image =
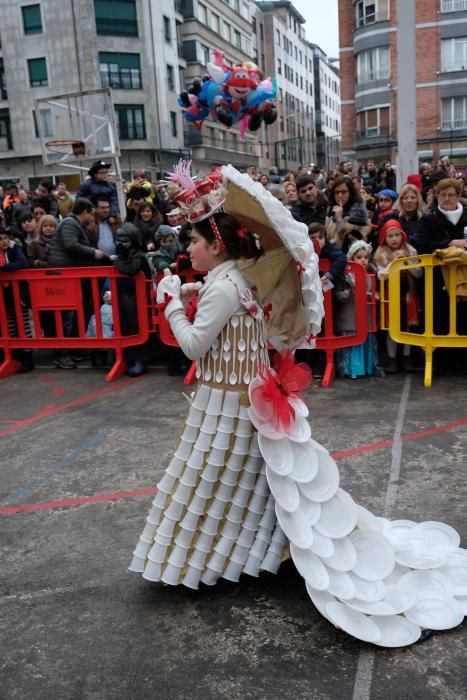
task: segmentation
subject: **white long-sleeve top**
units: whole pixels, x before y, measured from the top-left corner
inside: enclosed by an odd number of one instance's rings
[[[184,354],[191,360],[198,360],[207,353],[211,345],[234,314],[244,311],[240,298],[240,290],[249,287],[233,260],[229,260],[217,266],[209,272],[205,279],[205,283],[199,292],[199,301],[195,318],[193,324],[187,319],[184,308],[180,298],[176,297],[169,302],[165,310],[165,314],[170,324],[172,330]]]

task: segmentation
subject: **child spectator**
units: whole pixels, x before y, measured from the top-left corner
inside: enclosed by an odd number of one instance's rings
[[[39,221],[37,225],[35,237],[28,246],[28,256],[31,267],[47,267],[49,254],[53,245],[53,241],[57,228],[57,220],[52,215],[44,215]]]
[[[329,288],[329,282],[333,283],[334,279],[343,275],[347,262],[346,254],[335,244],[329,241],[327,237],[325,226],[318,223],[311,223],[308,228],[310,239],[318,242],[318,250],[315,248],[319,258],[330,261],[330,269],[321,278],[323,288]]]
[[[162,271],[167,268],[174,271],[176,267],[176,260],[180,250],[180,248],[174,231],[170,226],[162,225],[157,229],[156,242],[159,247],[153,255],[152,260],[153,267],[156,272]]]
[[[2,284],[4,299],[6,310],[8,326],[8,332],[10,337],[18,337],[18,327],[14,301],[13,290],[10,283],[2,280],[2,272],[10,272],[28,267],[28,262],[26,257],[19,246],[10,239],[6,231],[0,229],[0,284]],[[29,314],[27,289],[20,282],[21,307],[25,336],[29,338],[33,337]],[[19,349],[13,351],[13,358],[22,363],[21,372],[31,371],[34,367],[33,363],[32,350]]]
[[[102,327],[102,334],[104,338],[110,338],[114,336],[113,323],[113,318],[111,302],[111,293],[108,289],[103,295],[103,302],[100,308],[100,315]],[[103,366],[107,359],[107,349],[97,350],[91,350],[91,360],[94,367]],[[86,331],[86,336],[92,338],[97,338],[97,327],[95,313],[90,318]]]
[[[369,333],[367,338],[361,345],[338,349],[336,353],[336,363],[339,376],[354,379],[358,377],[374,375],[377,371],[377,345],[374,333]],[[344,283],[340,289],[337,285],[333,291],[334,299],[334,314],[336,335],[353,335],[356,331],[355,296],[355,286],[354,279],[351,274],[347,274],[344,279]],[[371,245],[363,241],[356,241],[349,249],[346,260],[356,262],[362,265],[368,275],[376,272],[376,268],[369,262],[372,251]],[[371,278],[366,276],[366,285],[367,301],[371,300],[372,291]],[[370,324],[370,309],[368,309],[369,320]]]
[[[32,213],[24,213],[19,220],[18,236],[21,242],[22,248],[26,255],[29,261],[31,261],[31,247],[34,242],[38,240],[37,223]]]
[[[417,251],[408,242],[407,236],[400,222],[394,218],[384,222],[379,235],[379,244],[374,256],[374,260],[377,267],[378,278],[382,278],[386,275],[392,262],[400,258],[416,255]],[[411,268],[401,273],[401,297],[402,301],[401,314],[401,329],[406,330],[419,324],[419,305],[414,278],[422,276],[422,268]],[[387,333],[386,340],[388,359],[386,373],[393,374],[398,371],[397,358],[397,344]],[[410,345],[403,344],[403,369],[408,372],[413,371],[410,355]]]
[[[53,193],[54,186],[51,180],[42,180],[39,184],[34,193],[36,202],[44,209],[45,213],[49,214],[58,219],[59,217],[59,209],[57,200]]]
[[[398,198],[398,196],[396,192],[390,189],[382,189],[377,195],[377,206],[371,218],[371,223],[372,229],[376,229],[380,225],[381,221],[393,208],[394,204]]]

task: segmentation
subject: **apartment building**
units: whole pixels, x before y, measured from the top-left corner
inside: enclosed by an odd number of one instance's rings
[[[278,115],[277,121],[262,131],[263,155],[265,162],[276,165],[282,170],[295,170],[299,167],[316,161],[315,110],[313,48],[306,39],[304,26],[305,20],[289,0],[257,1],[254,27],[257,61],[265,75],[276,77],[278,93],[277,103]]]
[[[335,64],[336,58],[333,62],[317,44],[310,44],[313,52],[314,74],[314,79],[316,146],[317,164],[323,169],[327,171],[333,170],[337,165],[340,159],[341,141],[340,79],[339,72]]]
[[[224,62],[228,65],[235,65],[252,60],[252,3],[248,0],[185,0],[182,4],[183,24],[183,55],[186,61],[185,83],[189,84],[195,77],[201,77],[207,73],[207,63],[213,61],[212,49],[218,48],[224,52]],[[185,145],[191,149],[193,173],[204,173],[213,166],[229,163],[242,168],[257,166],[259,162],[259,140],[257,134],[248,133],[245,141],[241,139],[239,129],[234,126],[228,129],[208,119],[203,124],[202,129],[198,130],[191,124],[185,122]]]
[[[183,83],[182,74],[186,64],[182,56],[181,16],[178,3],[171,0],[46,0],[37,3],[25,0],[10,0],[3,8],[0,30],[0,182],[27,178],[32,188],[40,177],[59,175],[73,188],[80,178],[59,166],[46,167],[42,164],[36,119],[33,109],[34,100],[38,98],[110,86],[117,120],[121,152],[121,166],[125,176],[135,167],[144,167],[155,176],[185,152],[182,116],[176,99]],[[54,139],[53,126],[44,112],[40,116],[45,133]]]
[[[397,0],[339,0],[340,62],[342,108],[342,144],[345,158],[351,158],[361,162],[370,157],[380,160],[395,159],[397,143]],[[419,159],[437,159],[441,156],[449,156],[453,163],[464,166],[467,162],[467,0],[424,0],[416,3],[416,67],[417,147]]]

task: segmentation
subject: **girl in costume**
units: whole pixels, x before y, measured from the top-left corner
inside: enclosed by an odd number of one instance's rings
[[[371,376],[377,373],[377,345],[374,333],[369,332],[366,340],[359,345],[342,348],[336,351],[336,363],[338,372],[341,377],[349,377],[353,379],[364,376]],[[342,289],[337,287],[333,290],[334,300],[334,314],[337,334],[341,335],[352,334],[356,333],[355,294],[355,283],[351,274],[345,274],[345,283]],[[364,241],[356,241],[349,249],[346,260],[360,263],[367,274],[366,283],[367,301],[372,299],[371,279],[368,275],[375,274],[376,270],[370,262],[370,256],[372,252],[372,246]],[[368,312],[369,317],[368,322],[371,328],[370,308]]]
[[[217,176],[194,183],[188,178],[187,167],[179,166],[171,176],[180,184],[179,199],[194,227],[189,251],[194,266],[208,270],[193,320],[187,319],[184,308],[185,290],[177,276],[167,275],[158,286],[158,302],[166,304],[165,314],[184,353],[196,361],[199,382],[177,447],[160,484],[129,568],[149,580],[197,588],[200,582],[212,586],[222,577],[235,582],[243,572],[255,576],[262,570],[277,572],[287,545],[315,606],[326,618],[355,637],[382,646],[406,646],[420,638],[423,628],[450,628],[462,622],[466,604],[456,587],[461,577],[467,578],[467,551],[458,549],[459,537],[455,531],[439,523],[402,524],[373,516],[339,487],[339,472],[329,453],[311,438],[307,407],[299,394],[309,379],[307,369],[294,365],[291,349],[301,344],[304,338],[319,332],[323,306],[316,258],[305,226],[294,220],[286,208],[261,186],[229,166],[223,168],[224,187]],[[271,368],[267,348],[268,340],[283,346]],[[432,567],[444,585],[434,587]],[[452,567],[456,568],[456,582],[450,583]]]
[[[407,235],[399,221],[395,219],[389,219],[384,224],[379,232],[378,246],[374,255],[374,261],[377,267],[377,273],[379,278],[387,276],[389,267],[394,260],[405,257],[409,257],[417,254],[415,248],[408,243]],[[422,269],[414,267],[401,274],[401,299],[406,300],[401,309],[401,329],[406,330],[419,324],[419,302],[415,282],[415,278],[422,276]],[[397,343],[386,333],[386,342],[388,358],[388,363],[386,367],[386,373],[393,374],[398,371],[397,358]],[[403,369],[408,372],[413,371],[410,355],[411,350],[410,345],[404,344],[402,349]]]

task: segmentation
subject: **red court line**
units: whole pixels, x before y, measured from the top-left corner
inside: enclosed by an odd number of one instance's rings
[[[15,421],[15,424],[8,428],[0,431],[0,438],[14,433],[25,427],[35,423],[44,418],[61,412],[75,406],[91,401],[108,393],[120,389],[139,380],[146,375],[142,375],[142,377],[131,378],[109,386],[92,393],[79,398],[62,405],[50,404],[44,407],[34,415],[27,419]]]
[[[116,500],[143,495],[154,494],[158,490],[154,487],[146,487],[148,488],[111,493],[105,493],[92,496],[87,496],[65,499],[57,501],[43,502],[13,506],[0,507],[0,516],[7,516],[22,512],[28,512],[63,507],[69,507],[94,502]],[[408,442],[441,432],[444,432],[460,426],[467,425],[467,417],[456,421],[429,428],[402,436],[402,442]],[[394,440],[386,440],[371,444],[359,446],[330,454],[336,459],[385,448],[392,446]]]
[[[53,508],[74,506],[92,502],[119,500],[125,498],[153,494],[158,490],[154,486],[141,489],[111,493],[104,493],[92,496],[88,496],[64,499],[57,501],[45,502],[4,507],[0,509],[0,515],[11,515],[16,513],[50,509]]]

